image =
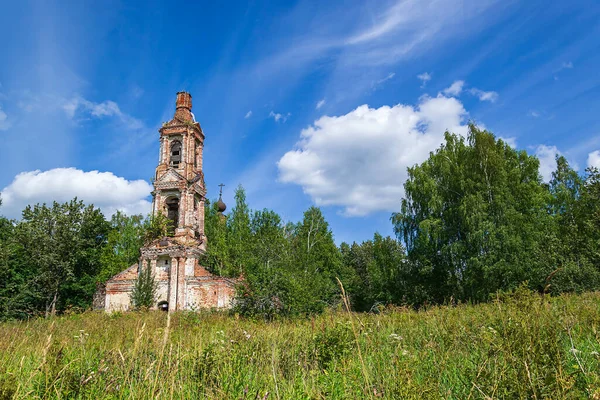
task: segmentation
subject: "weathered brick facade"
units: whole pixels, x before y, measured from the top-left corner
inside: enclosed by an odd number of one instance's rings
[[[168,302],[168,311],[183,310],[194,310],[202,308],[230,308],[234,293],[235,280],[214,276],[199,264],[200,257],[206,250],[207,239],[204,233],[204,204],[206,191],[202,169],[203,148],[205,135],[191,112],[193,100],[188,92],[178,92],[174,118],[160,128],[160,146],[159,161],[155,176],[153,196],[153,213],[162,213],[173,221],[174,231],[171,237],[162,238],[141,249],[140,261],[113,277],[106,283],[104,307],[106,311],[126,310],[130,308],[130,295],[141,267],[150,266],[158,283],[158,290],[155,307],[161,302]]]

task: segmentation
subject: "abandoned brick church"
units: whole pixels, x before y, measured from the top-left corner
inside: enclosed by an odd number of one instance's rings
[[[172,221],[175,228],[172,236],[158,239],[142,248],[139,262],[111,278],[97,297],[104,305],[105,311],[127,310],[131,307],[130,295],[141,268],[151,267],[158,285],[157,297],[154,306],[174,311],[179,310],[194,310],[202,308],[230,308],[234,293],[235,280],[212,275],[200,263],[201,256],[206,251],[207,239],[204,233],[204,206],[206,191],[202,166],[203,157],[204,135],[202,129],[192,113],[192,96],[186,92],[178,92],[176,100],[176,110],[173,119],[162,126],[160,133],[160,149],[159,160],[155,175],[153,197],[153,213],[163,213]],[[225,206],[219,198],[219,207],[221,212],[225,210]]]

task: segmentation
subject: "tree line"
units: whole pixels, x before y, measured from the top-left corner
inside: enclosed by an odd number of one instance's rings
[[[600,172],[590,167],[581,175],[560,155],[549,184],[543,182],[539,172],[539,159],[523,150],[516,150],[489,132],[470,126],[467,137],[446,132],[444,143],[423,162],[408,169],[404,198],[399,200],[399,210],[390,217],[397,237],[385,237],[375,232],[373,240],[336,246],[332,232],[319,207],[310,207],[298,223],[285,222],[272,210],[250,210],[242,186],[235,191],[235,205],[227,217],[219,213],[215,202],[207,202],[204,222],[209,245],[201,264],[218,276],[243,277],[237,289],[235,312],[272,318],[277,315],[304,315],[319,312],[340,302],[340,280],[356,311],[375,311],[390,304],[416,306],[453,302],[485,302],[492,294],[525,285],[534,290],[554,294],[595,290],[600,286]],[[138,260],[140,247],[153,238],[166,234],[164,220],[136,215],[128,216],[118,212],[108,221],[97,208],[76,199],[64,204],[27,206],[18,222],[0,217],[0,319],[19,318],[89,309],[96,287]]]

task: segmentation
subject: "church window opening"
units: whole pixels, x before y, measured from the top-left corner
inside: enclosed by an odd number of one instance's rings
[[[169,234],[172,235],[174,234],[175,230],[178,226],[179,214],[179,198],[170,198],[166,200],[167,212],[167,217],[172,223],[169,230]]]
[[[181,151],[182,149],[181,142],[177,140],[171,143],[171,154],[170,163],[172,167],[177,168],[178,168],[181,161]]]

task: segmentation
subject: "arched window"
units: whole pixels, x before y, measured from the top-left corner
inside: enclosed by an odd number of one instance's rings
[[[182,149],[181,142],[177,140],[176,140],[171,143],[170,151],[171,149],[170,165],[175,168],[178,168],[181,161],[181,151]]]
[[[172,221],[172,225],[170,227],[169,235],[173,236],[175,230],[178,226],[179,214],[179,198],[170,198],[166,200],[167,214],[167,218]]]

